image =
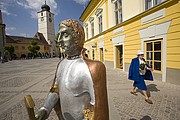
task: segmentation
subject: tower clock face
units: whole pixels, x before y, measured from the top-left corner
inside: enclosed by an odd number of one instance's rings
[[[44,21],[44,17],[41,17],[41,21]]]
[[[52,22],[52,20],[53,19],[49,18],[49,22]]]

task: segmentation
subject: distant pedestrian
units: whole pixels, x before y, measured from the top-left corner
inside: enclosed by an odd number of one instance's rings
[[[133,80],[133,82],[134,80],[133,87],[130,93],[134,95],[138,95],[136,93],[136,87],[141,90],[144,95],[145,99],[146,102],[150,104],[154,104],[153,103],[149,98],[147,94],[147,87],[145,83],[144,79],[153,81],[153,77],[151,71],[152,71],[150,66],[147,64],[146,63],[145,59],[143,58],[144,56],[144,51],[140,50],[139,50],[137,54],[137,57],[133,59],[132,60],[131,64],[130,65],[128,77],[129,80]]]
[[[3,62],[3,58],[1,52],[0,53],[0,62],[4,63]]]

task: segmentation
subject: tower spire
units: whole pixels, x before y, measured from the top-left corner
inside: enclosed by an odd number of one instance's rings
[[[45,6],[46,4],[46,0],[45,1]]]

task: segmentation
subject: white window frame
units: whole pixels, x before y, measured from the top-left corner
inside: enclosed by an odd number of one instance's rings
[[[85,32],[85,35],[86,39],[85,40],[89,39],[88,38],[88,23],[83,23],[84,28]]]
[[[90,38],[89,37],[88,32],[88,26],[85,27],[86,31],[86,39]]]
[[[94,23],[95,25],[94,21],[94,17],[90,17],[89,19],[91,30],[91,37],[94,37],[94,29],[95,31],[94,26],[95,26]],[[92,24],[93,24],[93,25],[92,26]]]
[[[89,24],[91,24],[91,34],[93,38],[94,36],[94,21],[93,21]]]
[[[115,0],[113,1],[114,5],[114,13],[115,21],[116,25],[121,23],[123,21],[122,10],[122,0]],[[117,14],[119,16],[116,16],[116,12]],[[117,3],[117,7],[116,9],[116,5]],[[118,3],[118,1],[119,1],[119,2]],[[120,3],[121,3],[121,4],[120,5]]]
[[[103,19],[102,21],[103,17],[101,13],[98,17],[98,23],[99,33],[102,33],[103,29]],[[100,20],[100,18],[101,18],[101,19]]]
[[[99,32],[100,33],[104,32],[103,31],[103,14],[102,16],[103,9],[102,8],[98,8],[96,11],[95,16],[96,14],[97,18],[98,22],[97,20]],[[99,19],[101,18],[101,23]]]
[[[167,0],[162,0],[158,3],[157,4],[158,0],[144,0],[145,11],[146,10],[147,10],[162,3],[163,2]],[[149,7],[147,4],[147,1],[150,1],[151,2]]]

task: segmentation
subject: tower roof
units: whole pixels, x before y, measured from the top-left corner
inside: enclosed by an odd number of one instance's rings
[[[42,11],[50,11],[50,7],[46,4],[46,0],[45,0],[45,4],[41,6]]]

